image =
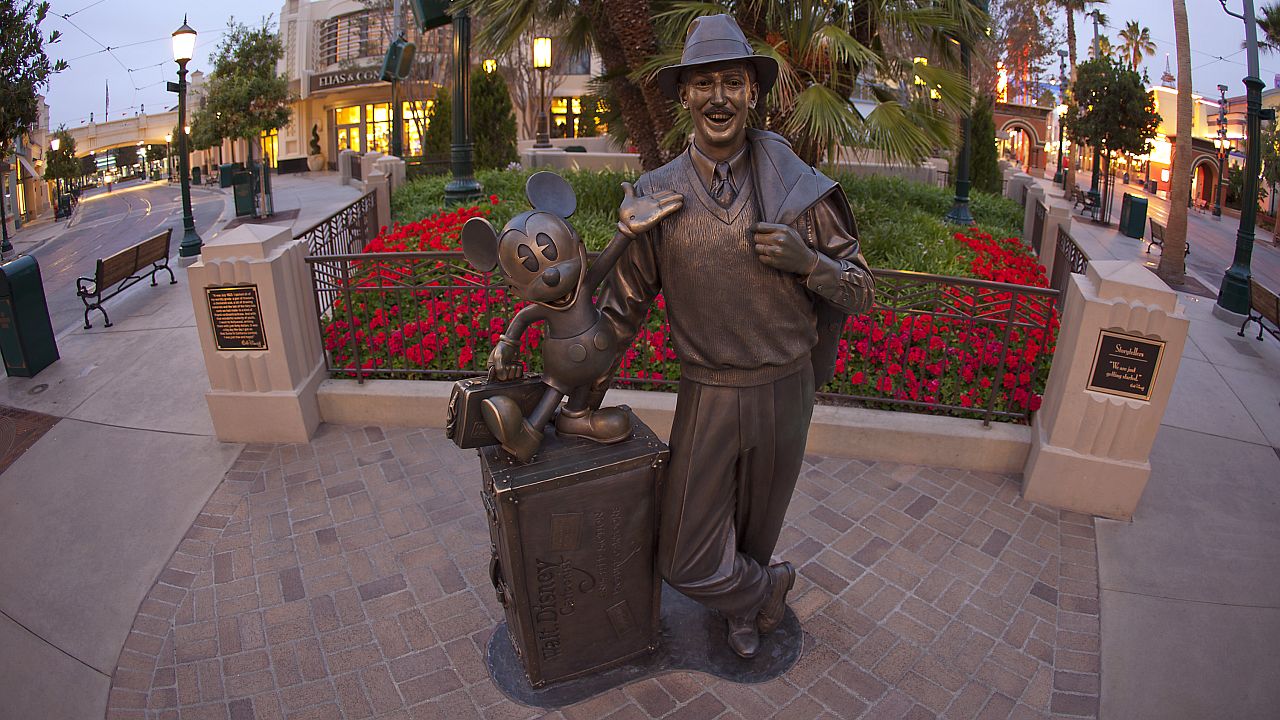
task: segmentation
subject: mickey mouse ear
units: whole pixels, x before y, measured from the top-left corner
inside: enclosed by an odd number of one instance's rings
[[[482,217],[472,217],[465,223],[461,233],[461,243],[464,254],[469,263],[482,272],[492,271],[498,263],[498,240],[496,232],[488,220]]]
[[[540,171],[529,177],[526,186],[526,195],[531,205],[538,210],[551,213],[562,218],[569,218],[576,209],[576,198],[570,185],[564,178],[550,171]]]

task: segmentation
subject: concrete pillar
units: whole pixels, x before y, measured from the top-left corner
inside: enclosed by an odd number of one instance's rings
[[[1005,187],[1005,197],[1019,203],[1021,196],[1022,188],[1032,182],[1032,178],[1024,172],[1016,171],[1010,178]]]
[[[379,167],[372,170],[365,182],[366,191],[371,190],[375,193],[376,223],[378,228],[391,226],[391,207],[390,200],[391,190],[390,177]]]
[[[338,165],[339,179],[341,185],[350,185],[352,180],[351,173],[351,165],[350,157],[359,154],[348,149],[339,151],[337,165]]]
[[[378,158],[373,164],[374,172],[381,171],[388,177],[392,193],[406,182],[406,164],[403,159],[393,156],[388,155]]]
[[[1137,261],[1091,261],[1085,275],[1070,275],[1057,346],[1041,409],[1034,415],[1031,448],[1024,470],[1023,497],[1028,500],[1087,514],[1120,519],[1131,519],[1150,473],[1149,454],[1168,402],[1189,328],[1175,293]]]
[[[1024,243],[1029,247],[1035,247],[1033,235],[1035,214],[1037,203],[1045,204],[1045,193],[1038,183],[1033,182],[1028,185],[1029,189],[1025,206],[1022,237]]]
[[[384,156],[382,153],[375,151],[368,151],[362,155],[360,159],[361,165],[361,178],[367,181],[374,168],[374,163]]]
[[[211,388],[205,395],[218,439],[228,442],[307,442],[321,420],[316,392],[325,375],[325,364],[306,258],[306,242],[294,239],[289,226],[245,224],[205,241],[199,260],[188,268],[195,317]]]
[[[1064,202],[1050,200],[1048,204],[1043,235],[1040,246],[1039,263],[1045,267],[1047,277],[1053,278],[1053,267],[1057,260],[1057,239],[1060,228],[1070,233],[1072,221],[1070,213],[1071,206]]]

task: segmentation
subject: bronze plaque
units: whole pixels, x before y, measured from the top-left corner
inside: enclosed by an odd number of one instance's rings
[[[207,287],[206,292],[216,349],[224,351],[249,350],[267,350],[267,346],[256,285],[238,285],[240,286]]]
[[[1101,330],[1088,389],[1123,397],[1149,401],[1159,368],[1166,343],[1162,341],[1142,338],[1108,330]]]

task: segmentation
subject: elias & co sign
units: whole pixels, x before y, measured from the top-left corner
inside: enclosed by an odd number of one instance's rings
[[[366,67],[314,74],[309,77],[309,89],[311,93],[321,92],[338,88],[356,85],[361,85],[380,82],[380,68]]]

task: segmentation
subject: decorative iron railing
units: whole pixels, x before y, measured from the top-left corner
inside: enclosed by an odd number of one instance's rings
[[[824,403],[879,406],[1024,423],[1039,403],[1057,330],[1057,290],[901,271],[877,270],[876,306],[868,314],[849,318],[840,341],[836,378],[818,393]],[[309,257],[328,369],[334,377],[452,379],[483,374],[489,350],[517,306],[497,275],[474,272],[458,251],[314,255]],[[621,360],[615,386],[672,390],[678,383],[679,368],[660,300]],[[522,340],[521,356],[528,359],[530,372],[539,371],[541,330],[535,325]]]
[[[1019,205],[1025,209],[1027,202],[1029,191],[1029,185],[1023,184],[1020,189],[1019,194]]]
[[[1031,245],[1038,258],[1042,253],[1042,244],[1047,212],[1044,202],[1037,200],[1035,206],[1033,217]]]
[[[411,180],[424,176],[449,174],[451,168],[449,155],[445,154],[435,155],[415,156],[406,158],[406,179]]]
[[[378,232],[375,193],[370,190],[350,204],[294,236],[307,241],[308,255],[331,255],[361,252],[365,246]],[[337,295],[331,292],[322,294],[317,292],[318,310],[322,315],[331,308]]]
[[[1072,273],[1083,274],[1087,267],[1089,259],[1082,249],[1074,240],[1064,226],[1059,224],[1056,241],[1056,254],[1049,286],[1060,293],[1065,293],[1068,275]]]
[[[353,154],[348,156],[350,175],[353,180],[362,180],[362,154]]]

